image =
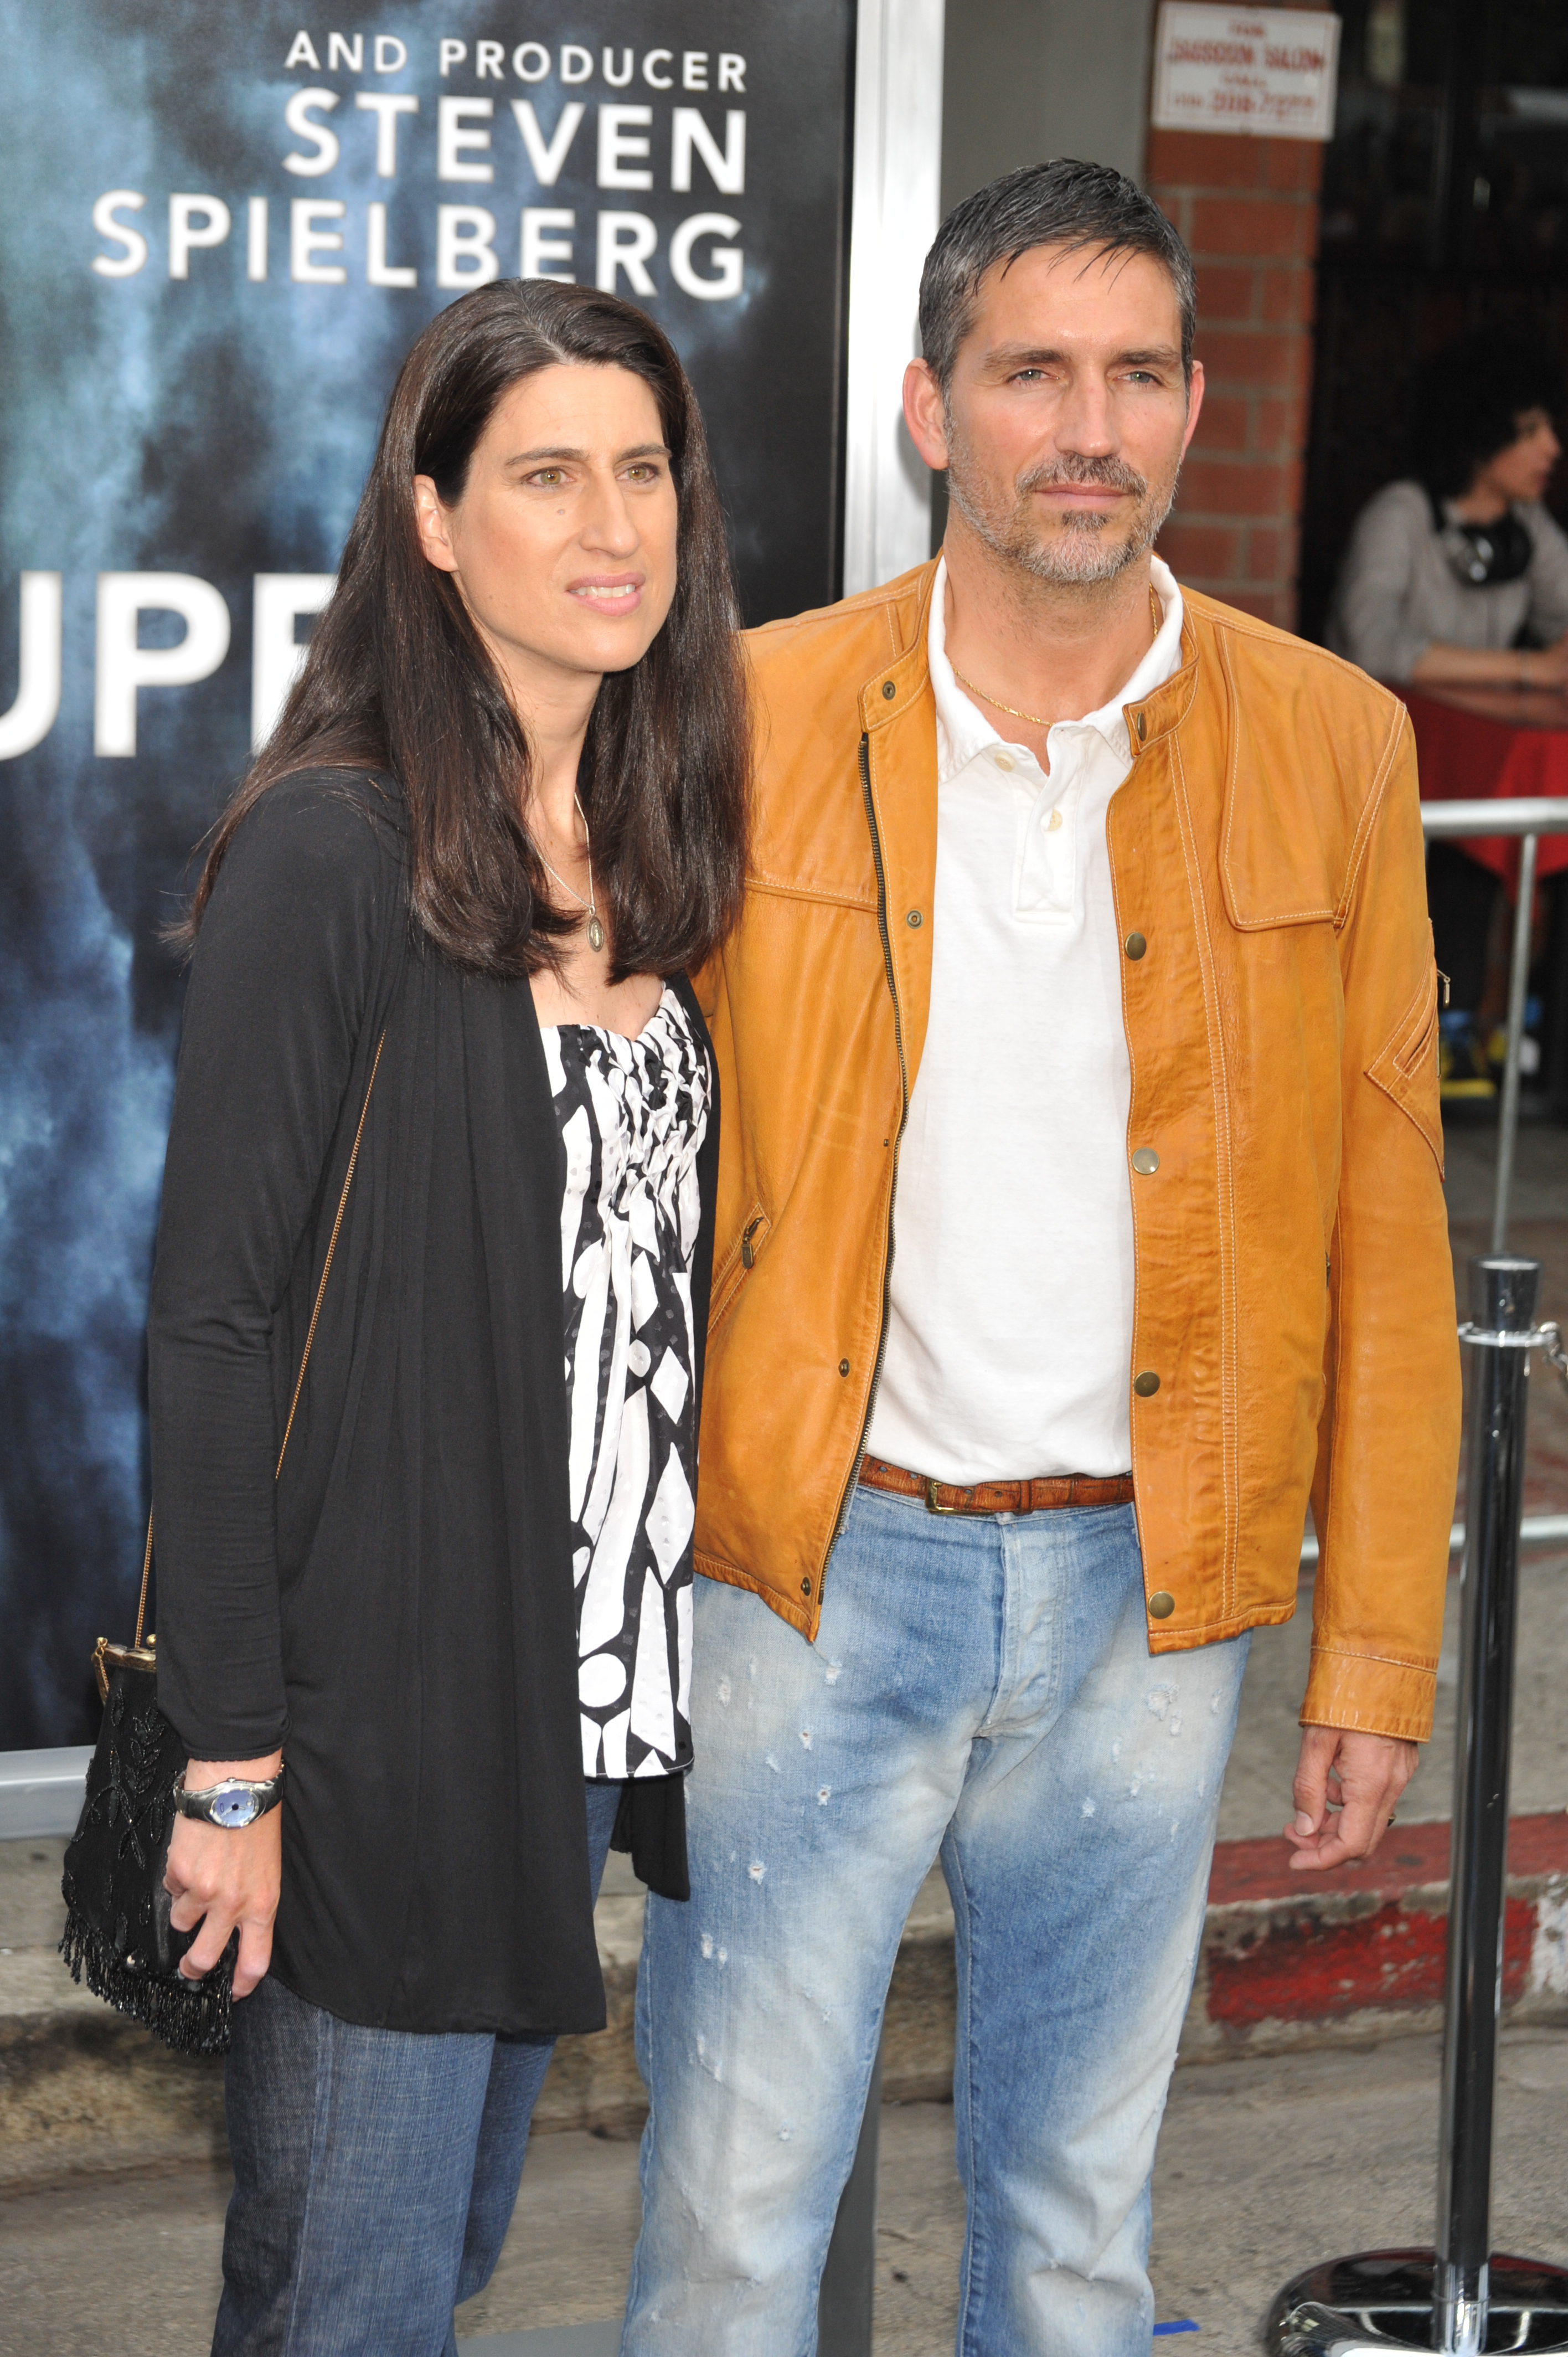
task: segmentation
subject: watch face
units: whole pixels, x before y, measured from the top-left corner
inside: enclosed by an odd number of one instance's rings
[[[225,1828],[241,1829],[252,1823],[259,1813],[256,1796],[252,1791],[240,1787],[230,1786],[219,1789],[209,1806],[212,1822]]]

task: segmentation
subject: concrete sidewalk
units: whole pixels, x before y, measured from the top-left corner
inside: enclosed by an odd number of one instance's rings
[[[1251,2357],[1262,2312],[1281,2284],[1306,2264],[1356,2249],[1430,2242],[1434,2201],[1437,2049],[1433,2038],[1407,2038],[1352,2053],[1329,2050],[1177,2072],[1155,2169],[1154,2275],[1160,2319],[1197,2322],[1197,2357]],[[216,2305],[225,2177],[209,2167],[0,2198],[0,2357],[79,2357],[113,2347],[118,2357],[203,2357]],[[635,2144],[569,2131],[533,2142],[512,2229],[493,2284],[458,2315],[466,2343],[519,2331],[613,2322],[619,2312],[639,2217]],[[883,2114],[877,2244],[875,2357],[949,2357],[953,2342],[963,2201],[953,2165],[950,2105],[889,2105]],[[1568,2032],[1541,2031],[1505,2037],[1498,2104],[1494,2244],[1568,2263]],[[563,2338],[558,2357],[596,2357],[586,2339],[580,2349]]]

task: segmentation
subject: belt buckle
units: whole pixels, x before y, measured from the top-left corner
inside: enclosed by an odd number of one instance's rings
[[[926,1483],[926,1504],[928,1512],[940,1515],[955,1515],[961,1510],[956,1507],[940,1505],[938,1501],[936,1494],[939,1485],[934,1477],[928,1477]]]

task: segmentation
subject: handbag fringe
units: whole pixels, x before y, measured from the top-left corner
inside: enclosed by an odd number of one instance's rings
[[[85,1981],[90,1991],[124,2014],[142,2023],[177,2050],[197,2054],[221,2054],[229,2050],[232,1960],[228,1953],[204,1980],[197,1983],[179,1977],[154,1977],[128,1969],[111,1941],[71,1909],[59,1950],[74,1981]]]

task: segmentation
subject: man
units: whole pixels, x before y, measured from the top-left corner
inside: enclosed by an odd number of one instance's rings
[[[954,210],[929,257],[905,407],[916,447],[951,486],[944,558],[883,588],[753,637],[762,767],[754,869],[742,929],[705,980],[725,1116],[699,1503],[689,1909],[650,1900],[639,1992],[640,2055],[652,2102],[626,2349],[636,2356],[801,2357],[876,2047],[883,2000],[907,1910],[939,1850],[958,1918],[957,2138],[969,2209],[958,2345],[970,2357],[1147,2352],[1149,2172],[1198,1943],[1218,1803],[1251,1628],[1291,1617],[1309,1492],[1322,1548],[1292,1840],[1306,1870],[1371,1853],[1430,1728],[1457,1444],[1457,1348],[1439,1161],[1434,994],[1411,730],[1399,704],[1341,662],[1178,587],[1151,551],[1200,410],[1190,259],[1155,206],[1114,171],[1062,162],[1012,174]]]

